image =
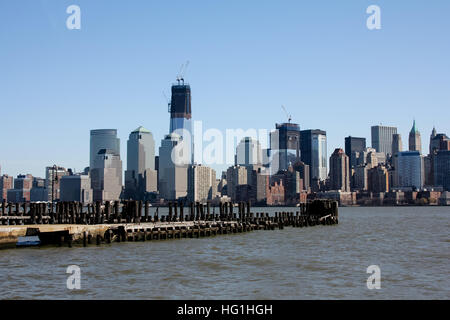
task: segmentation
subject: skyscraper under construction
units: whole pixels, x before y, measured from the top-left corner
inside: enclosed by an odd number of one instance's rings
[[[177,79],[178,83],[172,85],[172,90],[171,101],[169,105],[170,119],[170,133],[178,133],[186,143],[184,150],[189,153],[189,163],[192,163],[193,153],[193,146],[192,123],[191,116],[192,118],[191,101],[191,89],[189,84],[185,84],[183,79]]]

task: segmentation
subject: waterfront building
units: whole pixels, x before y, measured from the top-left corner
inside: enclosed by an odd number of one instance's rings
[[[341,148],[337,148],[330,157],[330,190],[339,190],[345,192],[350,192],[350,179],[349,158]]]
[[[5,174],[0,176],[0,201],[7,200],[7,192],[9,189],[13,189],[13,186],[14,178],[11,176]]]
[[[247,166],[256,165],[262,165],[262,152],[261,147],[259,141],[253,138],[249,137],[244,137],[239,143],[236,149],[236,156],[235,165]]]
[[[183,142],[182,137],[176,133],[170,133],[161,141],[161,145],[159,149],[158,172],[158,189],[161,197],[167,200],[176,200],[187,196],[188,181],[188,177],[187,173],[188,167],[182,159],[183,155],[180,155],[178,151],[184,152],[186,150],[181,147],[181,143]]]
[[[310,166],[310,186],[320,185],[320,182],[326,180],[328,175],[327,166],[327,141],[326,132],[321,130],[315,129],[317,130],[303,130],[300,132],[301,138],[300,136],[301,161]]]
[[[422,189],[424,182],[424,170],[423,159],[419,152],[420,151],[405,151],[397,153],[396,158],[397,168],[395,169],[396,177],[396,187],[403,188]]]
[[[120,155],[113,150],[109,149],[103,149],[98,152],[96,159],[93,164],[93,168],[90,172],[92,189],[93,191],[93,201],[102,201],[119,200],[122,195],[122,162],[120,158]]]
[[[45,187],[47,191],[47,197],[45,201],[57,201],[60,197],[60,181],[63,176],[69,175],[69,171],[66,168],[54,165],[56,166],[47,166],[45,170],[46,174],[45,183]]]
[[[7,190],[7,202],[27,202],[31,201],[31,190],[33,182],[33,177],[30,173],[26,175],[18,175],[14,180],[14,188]]]
[[[278,183],[276,181],[272,184],[269,183],[269,176],[266,176],[266,196],[267,194],[266,204],[272,206],[280,205],[284,205],[285,203],[285,192],[283,184],[283,182],[281,179]]]
[[[450,191],[450,150],[439,150],[434,157],[434,185],[438,186],[442,186],[445,191]]]
[[[97,157],[99,151],[104,149],[111,150],[115,154],[120,155],[120,139],[117,138],[117,129],[96,129],[90,131],[90,169],[93,169],[95,165],[95,161]]]
[[[374,193],[380,193],[389,192],[389,173],[385,166],[381,165],[379,165],[375,167],[368,170],[368,191]]]
[[[147,193],[153,192],[157,192],[157,174],[155,168],[155,142],[152,133],[143,127],[141,126],[130,133],[127,143],[127,169],[125,172],[125,184],[124,199],[144,200]]]
[[[91,178],[87,175],[69,175],[61,178],[60,190],[61,194],[60,199],[62,201],[74,201],[84,203],[89,203],[93,202],[93,191],[91,187]]]
[[[350,164],[350,168],[354,168],[356,165],[356,159],[354,159],[353,154],[355,152],[363,152],[366,147],[366,140],[365,138],[361,138],[349,136],[345,138],[345,153],[349,158]]]
[[[237,165],[237,166],[228,167],[226,175],[227,187],[227,195],[233,200],[231,201],[236,201],[237,197],[236,190],[239,185],[244,185],[248,184],[248,172],[247,167]]]
[[[382,152],[387,156],[393,154],[393,135],[397,133],[397,127],[393,127],[378,125],[376,126],[372,126],[371,129],[372,148],[373,148],[378,152]]]
[[[368,189],[368,171],[371,167],[372,166],[362,165],[358,165],[352,170],[354,170],[352,178],[352,189],[362,191],[364,191]]]
[[[422,150],[421,141],[421,137],[420,133],[417,129],[415,119],[413,122],[413,125],[409,134],[409,151],[418,151],[420,154]]]
[[[46,179],[37,177],[33,177],[32,187],[30,191],[30,201],[33,202],[44,201],[48,201],[48,191],[46,188]]]
[[[188,168],[188,187],[187,196],[189,201],[194,202],[205,202],[211,200],[215,197],[217,188],[216,177],[216,172],[211,168],[206,166],[200,165],[190,165]]]
[[[298,124],[292,123],[284,123],[280,124],[276,123],[276,129],[270,133],[270,146],[272,157],[272,173],[275,174],[281,170],[287,170],[289,166],[300,160],[300,128]]]

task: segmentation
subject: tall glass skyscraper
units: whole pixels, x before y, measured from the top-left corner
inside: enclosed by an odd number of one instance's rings
[[[292,123],[284,123],[280,124],[276,124],[276,130],[270,133],[270,146],[272,157],[272,174],[276,174],[280,170],[287,170],[290,165],[294,165],[300,158],[300,128],[298,124]]]
[[[172,92],[171,101],[169,109],[170,115],[170,129],[169,133],[176,133],[181,136],[182,140],[189,142],[185,145],[187,152],[191,153],[190,162],[191,163],[193,159],[193,136],[192,125],[191,94],[191,89],[189,84],[182,83],[181,85],[180,83],[172,85]]]
[[[380,126],[371,126],[371,135],[372,147],[378,152],[383,152],[387,156],[388,154],[393,155],[393,135],[397,133],[397,127],[393,127],[378,125]]]
[[[99,129],[95,130],[90,130],[90,167],[91,169],[95,167],[95,160],[99,151],[105,149],[112,150],[115,154],[120,155],[120,139],[117,138],[117,129]]]
[[[300,132],[301,136],[300,140],[301,157],[301,161],[310,166],[310,178],[312,183],[312,180],[318,180],[323,181],[327,179],[327,160],[327,145],[326,132],[321,130],[315,129],[317,130],[304,130]]]
[[[157,190],[157,174],[155,170],[155,142],[152,133],[148,130],[141,126],[130,133],[128,142],[127,143],[127,169],[125,172],[125,198],[142,200],[146,192],[153,192]]]

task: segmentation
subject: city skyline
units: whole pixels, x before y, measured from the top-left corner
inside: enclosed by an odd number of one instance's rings
[[[403,150],[407,149],[407,138],[414,118],[422,137],[422,150],[428,150],[429,136],[433,127],[440,133],[450,132],[447,119],[449,95],[448,61],[449,43],[444,41],[443,32],[449,25],[445,13],[450,4],[442,1],[440,6],[427,6],[427,2],[379,2],[383,15],[383,29],[370,32],[365,25],[365,10],[371,2],[325,3],[328,10],[324,12],[321,1],[308,4],[286,1],[284,5],[265,3],[256,8],[252,3],[207,4],[203,1],[195,4],[180,3],[180,11],[171,11],[170,6],[163,3],[136,2],[134,8],[103,2],[76,1],[82,10],[83,22],[81,30],[69,30],[65,27],[67,0],[56,4],[45,1],[30,2],[27,11],[18,3],[2,3],[0,13],[0,38],[7,49],[0,52],[0,84],[4,91],[0,97],[2,120],[0,162],[2,172],[13,176],[29,173],[35,176],[44,176],[45,167],[55,164],[80,171],[89,164],[89,133],[90,129],[113,128],[118,130],[123,168],[127,166],[125,153],[128,134],[140,124],[149,129],[158,143],[169,131],[167,104],[162,92],[167,92],[176,78],[180,65],[189,59],[190,64],[185,77],[192,87],[192,119],[224,132],[226,128],[274,128],[274,124],[288,121],[280,105],[285,106],[301,130],[316,129],[326,130],[328,155],[335,149],[344,147],[344,138],[348,136],[363,137],[370,141],[370,126],[381,124],[396,127],[403,138]],[[226,169],[226,165],[215,169],[218,175]],[[247,24],[250,14],[254,24]]]

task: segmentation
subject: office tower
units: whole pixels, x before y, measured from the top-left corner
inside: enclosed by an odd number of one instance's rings
[[[433,129],[433,132],[430,138],[430,154],[432,154],[440,150],[450,150],[450,139],[446,134],[442,133],[436,134],[435,129]]]
[[[216,181],[216,173],[213,169],[206,166],[198,165],[190,165],[188,168],[188,200],[194,202],[205,202],[212,199],[215,195]]]
[[[69,174],[67,170],[63,167],[61,167],[54,165],[56,166],[47,166],[46,169],[45,188],[47,189],[48,195],[46,201],[56,201],[60,199],[60,181],[62,177],[67,175]]]
[[[33,177],[32,187],[30,191],[30,201],[32,202],[43,201],[47,202],[48,200],[48,191],[46,187],[46,179],[37,177]]]
[[[170,119],[170,129],[169,133],[176,133],[186,142],[185,146],[186,150],[189,154],[186,164],[192,163],[194,154],[193,145],[194,140],[193,136],[192,125],[191,92],[190,84],[185,84],[184,81],[180,85],[180,83],[172,85],[171,92],[172,90],[171,101],[169,105]]]
[[[381,165],[379,165],[375,167],[368,170],[368,191],[375,193],[389,192],[389,173],[385,166]]]
[[[262,165],[262,154],[261,147],[259,141],[253,138],[249,137],[244,137],[239,143],[236,149],[236,158],[235,165],[247,166],[254,165]]]
[[[288,170],[280,171],[276,175],[271,176],[270,181],[271,184],[277,183],[283,185],[285,194],[284,197],[285,204],[294,204],[298,202],[298,195],[303,189],[303,183],[299,172],[294,170],[291,165]]]
[[[10,176],[3,174],[5,175],[0,176],[0,201],[7,200],[7,192],[9,189],[13,189],[13,181],[14,181],[12,176]]]
[[[446,191],[450,191],[450,150],[439,150],[434,157],[434,184],[437,186],[442,186]]]
[[[330,186],[331,190],[338,190],[346,192],[350,192],[350,176],[349,159],[342,149],[337,148],[330,157]]]
[[[375,148],[377,152],[383,152],[387,156],[393,154],[393,135],[397,133],[397,127],[393,127],[378,125],[380,126],[372,126],[371,129],[372,148]]]
[[[182,162],[180,163],[178,148],[182,142],[182,137],[176,133],[172,133],[165,136],[165,138],[161,141],[161,145],[159,149],[158,187],[161,197],[167,200],[176,200],[183,197],[186,197],[187,193],[187,166]]]
[[[293,168],[295,171],[299,172],[300,179],[302,179],[303,188],[302,189],[306,191],[309,191],[310,187],[310,166],[301,161],[296,161],[298,162],[294,163]]]
[[[433,139],[437,136],[437,132],[435,128],[436,127],[433,127],[432,132],[430,136],[429,150],[429,154],[432,154],[433,152]]]
[[[419,151],[405,151],[397,153],[396,158],[397,168],[395,169],[396,181],[397,186],[401,188],[405,188],[422,189],[424,182],[424,169],[423,160],[421,156]]]
[[[60,190],[60,201],[75,201],[83,203],[91,203],[93,200],[93,191],[91,187],[91,178],[87,175],[69,175],[61,178]]]
[[[416,126],[415,119],[413,122],[413,125],[409,134],[409,151],[418,151],[420,154],[422,149],[421,144],[421,136]]]
[[[403,151],[402,146],[402,142],[401,135],[399,134],[394,134],[393,136],[392,151],[392,155],[394,155],[398,153]]]
[[[366,147],[366,139],[364,138],[352,137],[350,136],[345,138],[345,153],[349,158],[350,164],[350,168],[352,168],[356,166],[356,159],[351,155],[355,152],[363,152]]]
[[[300,128],[298,124],[292,123],[284,123],[282,124],[276,124],[276,130],[270,133],[270,147],[272,156],[273,156],[271,165],[273,174],[276,174],[280,170],[287,170],[289,166],[300,160]]]
[[[25,175],[18,175],[14,180],[14,188],[7,190],[7,202],[29,202],[31,199],[31,191],[33,180],[33,176],[29,174]]]
[[[90,172],[91,178],[91,183],[93,191],[93,201],[107,201],[120,199],[122,192],[122,162],[119,155],[115,150],[105,149],[101,149],[94,160],[93,167]]]
[[[94,163],[99,151],[103,149],[112,150],[115,154],[120,155],[120,139],[117,138],[117,129],[97,129],[90,131],[90,169],[94,168]]]
[[[305,130],[301,131],[300,145],[301,153],[301,161],[310,166],[310,186],[313,180],[322,181],[326,181],[328,173],[327,170],[327,145],[326,132],[321,130]]]
[[[354,171],[352,178],[352,187],[353,189],[363,191],[368,189],[368,171],[370,168],[370,166],[364,165],[358,165],[353,169]]]
[[[125,172],[125,192],[124,199],[144,200],[146,193],[157,191],[157,174],[155,170],[155,144],[153,136],[151,132],[141,126],[130,133],[127,145],[127,169]]]
[[[237,166],[228,167],[226,175],[227,187],[227,195],[233,200],[231,201],[236,201],[237,196],[236,191],[237,187],[241,185],[247,185],[248,183],[248,172],[246,167],[237,165]]]

